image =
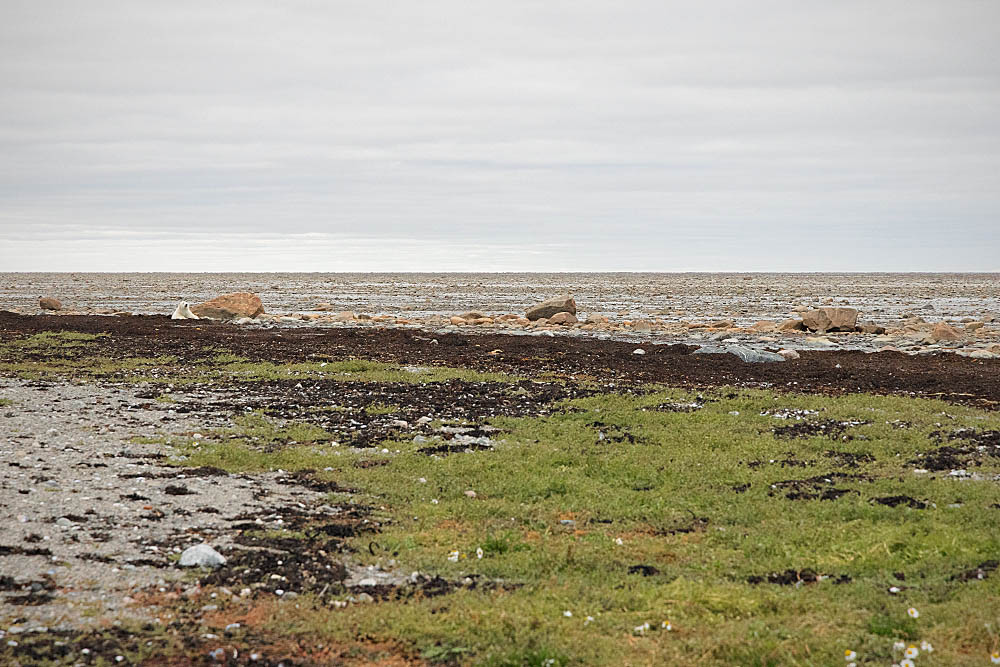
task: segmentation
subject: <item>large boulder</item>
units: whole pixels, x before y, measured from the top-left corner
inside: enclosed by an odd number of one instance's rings
[[[58,311],[62,309],[62,305],[60,301],[54,298],[50,297],[43,297],[39,299],[39,307],[44,310]]]
[[[823,332],[830,331],[855,331],[857,323],[858,312],[855,308],[837,307],[824,307],[802,313],[802,321],[804,326],[811,331]]]
[[[944,322],[938,322],[933,327],[928,335],[923,340],[928,343],[946,341],[955,341],[962,338],[962,333],[957,329]]]
[[[257,295],[250,293],[233,293],[222,295],[201,304],[191,306],[191,310],[199,317],[217,319],[235,319],[245,317],[254,318],[265,312],[261,300]]]
[[[571,296],[565,295],[545,301],[529,309],[526,313],[527,319],[533,321],[538,319],[551,317],[557,313],[563,312],[567,312],[575,315],[577,311],[576,304],[574,300]]]

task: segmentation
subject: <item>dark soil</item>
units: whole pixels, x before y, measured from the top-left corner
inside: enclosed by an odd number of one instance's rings
[[[475,451],[487,451],[493,449],[488,445],[477,443],[470,443],[466,444],[443,444],[421,448],[416,451],[428,455],[446,455],[454,453],[463,453]]]
[[[839,481],[866,481],[870,479],[863,475],[836,472],[832,472],[827,474],[799,480],[786,480],[773,483],[768,495],[774,496],[779,490],[786,490],[785,497],[792,500],[835,500],[849,493],[859,494],[858,490],[838,488],[833,485]]]
[[[928,502],[918,500],[908,496],[901,495],[887,497],[873,498],[872,502],[894,508],[903,505],[915,509],[925,509],[930,506]]]
[[[825,455],[836,460],[837,464],[842,466],[853,467],[864,464],[874,462],[875,458],[873,454],[862,452],[840,452],[832,450],[826,450]]]
[[[780,466],[781,468],[790,467],[800,467],[804,468],[814,464],[814,461],[805,461],[792,458],[787,459],[780,459],[766,461],[758,460],[748,462],[747,465],[749,468],[754,469],[765,466],[770,465]]]
[[[921,454],[908,462],[930,471],[948,471],[980,466],[989,459],[1000,459],[1000,431],[981,431],[974,429],[960,429],[946,434],[938,431],[931,434],[931,438],[939,442],[947,441],[957,443],[953,445],[944,445],[925,454]]]
[[[848,441],[853,440],[854,436],[846,432],[850,428],[866,424],[870,422],[852,421],[820,420],[822,421],[802,421],[784,426],[780,426],[773,429],[775,436],[781,438],[791,438],[828,437],[835,440]]]
[[[852,579],[847,575],[821,575],[810,569],[796,570],[789,569],[780,573],[771,573],[763,575],[753,575],[747,578],[747,582],[755,585],[765,583],[784,585],[790,585],[813,584],[829,578],[834,584],[842,584],[849,583]]]
[[[228,324],[203,321],[173,321],[165,316],[110,317],[92,316],[24,316],[0,310],[0,333],[6,338],[52,331],[68,331],[113,334],[95,341],[97,353],[114,358],[176,355],[182,366],[226,348],[252,360],[280,362],[322,358],[335,359],[362,358],[395,363],[452,366],[533,376],[545,373],[588,376],[606,385],[657,383],[688,387],[739,385],[755,387],[794,387],[795,391],[835,394],[858,392],[928,396],[995,409],[1000,403],[1000,362],[967,358],[952,354],[911,356],[892,352],[869,354],[858,351],[807,351],[795,362],[748,365],[732,355],[692,355],[694,345],[649,345],[645,355],[632,355],[635,343],[597,340],[585,337],[545,337],[490,334],[433,334],[421,330],[325,328],[250,329]]]
[[[0,575],[0,591],[9,592],[18,592],[18,594],[5,595],[2,602],[15,606],[33,606],[45,604],[51,601],[53,597],[50,592],[56,589],[56,585],[52,578],[47,576],[39,580],[23,581],[19,582],[13,577],[6,575]]]
[[[165,625],[148,624],[131,628],[113,627],[81,632],[60,630],[16,635],[16,639],[0,645],[0,664],[17,665],[56,664],[95,665],[141,664],[145,667],[188,667],[218,665],[265,667],[298,667],[328,665],[370,665],[391,658],[391,664],[426,664],[421,661],[398,654],[394,647],[362,642],[345,645],[315,643],[306,638],[276,637],[261,629],[239,627],[207,633],[199,621],[197,611],[180,609],[180,617]],[[125,656],[148,655],[141,663],[130,662]],[[195,604],[205,604],[203,598]]]
[[[996,560],[990,560],[984,562],[977,566],[959,573],[949,578],[952,581],[965,581],[982,580],[988,577],[1000,567],[1000,563]]]
[[[483,422],[492,417],[545,415],[552,411],[552,404],[562,400],[594,395],[594,390],[551,382],[494,383],[453,381],[418,384],[356,382],[333,380],[290,380],[254,382],[252,392],[239,389],[222,395],[210,395],[198,402],[197,413],[238,414],[250,411],[259,411],[270,417],[295,420],[322,428],[341,444],[360,448],[379,447],[383,441],[411,435],[422,430],[414,423],[422,416],[445,422]],[[370,414],[364,409],[373,405],[391,405],[399,408],[390,414]],[[315,406],[335,406],[340,409],[318,411]],[[401,419],[409,425],[403,428],[393,423]],[[280,447],[284,443],[269,443],[270,447]],[[430,427],[424,427],[426,434],[431,434]]]

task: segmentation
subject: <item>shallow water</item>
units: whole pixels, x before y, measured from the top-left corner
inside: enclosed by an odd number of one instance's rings
[[[103,309],[170,314],[178,301],[200,302],[225,292],[250,291],[260,295],[268,312],[310,312],[321,302],[330,303],[334,309],[367,313],[452,314],[477,308],[488,313],[521,312],[535,302],[564,293],[573,294],[581,312],[626,317],[658,314],[664,319],[732,318],[740,325],[763,319],[783,319],[794,306],[832,303],[859,308],[863,319],[885,324],[913,312],[927,320],[1000,315],[1000,274],[784,274],[656,273],[439,273],[114,273],[0,273],[0,308],[35,313],[39,296],[55,296],[69,309],[87,311]]]

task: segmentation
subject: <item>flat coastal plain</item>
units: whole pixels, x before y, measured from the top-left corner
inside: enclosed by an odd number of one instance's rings
[[[898,664],[913,653],[918,665],[988,664],[1000,648],[1000,360],[993,357],[996,281],[980,276],[903,276],[913,293],[891,292],[855,274],[836,286],[795,278],[744,276],[664,276],[659,278],[599,276],[589,292],[562,276],[521,276],[532,288],[499,286],[484,277],[356,278],[338,276],[249,278],[5,274],[0,352],[0,663],[15,665],[781,665]],[[701,347],[738,339],[757,348],[789,343],[746,326],[752,319],[782,319],[794,306],[848,303],[895,329],[908,350],[849,348],[886,334],[833,333],[827,343],[805,342],[786,362],[748,363],[732,353],[695,354]],[[449,323],[447,316],[468,307],[508,313],[567,290],[613,322],[593,330],[546,326],[513,330]],[[248,324],[167,318],[179,297],[195,301],[238,289],[260,291],[270,316]],[[321,327],[319,303],[356,312],[349,321]],[[662,334],[636,332],[630,321],[666,311]],[[931,322],[951,321],[960,340],[928,341]],[[62,315],[37,315],[39,295],[63,300]],[[214,549],[213,564],[183,566],[194,547]],[[423,317],[409,310],[418,291],[431,301]],[[734,295],[754,290],[756,302]]]

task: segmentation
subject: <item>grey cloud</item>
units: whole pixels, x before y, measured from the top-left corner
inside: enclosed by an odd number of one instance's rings
[[[495,269],[997,269],[1000,252],[1000,49],[995,38],[1000,6],[990,2],[777,2],[659,3],[562,2],[280,3],[250,2],[5,2],[0,10],[0,227],[0,264],[19,269],[53,269],[100,253],[94,248],[181,247],[215,236],[254,266],[209,250],[197,261],[248,269],[307,268],[306,244],[368,268],[458,269],[474,248],[494,248]],[[818,246],[843,256],[826,267],[802,263]],[[124,270],[136,268],[135,252],[119,252],[103,262]],[[535,240],[540,252],[516,254]]]

